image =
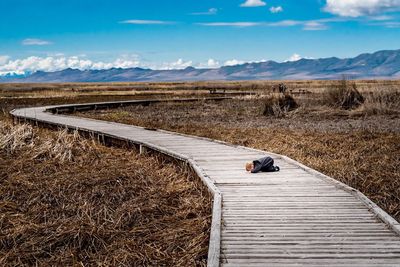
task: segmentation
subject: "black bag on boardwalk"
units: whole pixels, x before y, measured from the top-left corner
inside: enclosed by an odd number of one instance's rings
[[[253,161],[254,167],[251,171],[251,173],[264,172],[275,172],[280,170],[281,169],[277,166],[274,166],[274,160],[270,157],[269,156]]]

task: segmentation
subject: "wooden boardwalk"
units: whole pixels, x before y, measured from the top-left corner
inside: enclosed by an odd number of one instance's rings
[[[393,267],[400,266],[400,224],[359,192],[320,173],[284,156],[226,144],[212,140],[162,131],[150,131],[140,127],[63,115],[52,114],[44,111],[50,107],[16,109],[12,113],[16,118],[61,126],[94,133],[101,137],[118,139],[137,144],[143,149],[150,148],[189,162],[214,195],[214,202],[208,266],[360,266]],[[248,174],[244,170],[244,163],[266,155],[271,155],[282,170],[277,173]],[[73,104],[62,108],[73,108]]]

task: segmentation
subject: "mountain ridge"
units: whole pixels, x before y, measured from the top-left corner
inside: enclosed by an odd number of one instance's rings
[[[253,63],[247,63],[231,66],[225,66],[213,69],[199,69],[192,67],[188,67],[184,69],[166,70],[154,70],[137,67],[124,69],[120,68],[115,68],[100,70],[81,70],[68,68],[60,71],[50,72],[38,71],[29,75],[13,77],[0,77],[0,82],[107,82],[162,81],[191,81],[214,80],[292,80],[315,79],[339,79],[344,75],[352,79],[396,79],[400,78],[400,49],[398,50],[383,50],[372,53],[364,53],[352,58],[346,58],[342,59],[334,57],[315,59],[301,59],[297,61],[291,61],[281,62],[269,61]]]

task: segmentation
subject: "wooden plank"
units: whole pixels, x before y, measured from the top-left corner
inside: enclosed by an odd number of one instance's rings
[[[250,222],[246,223],[230,222],[223,221],[223,229],[260,229],[260,230],[264,229],[275,232],[276,231],[295,231],[299,232],[308,231],[334,231],[338,230],[355,231],[362,231],[366,230],[371,231],[378,230],[390,230],[387,226],[377,223],[365,223],[343,224],[330,224],[326,225],[320,224],[290,224],[286,225],[278,224],[260,224],[256,222],[252,223]]]
[[[271,252],[284,251],[287,253],[293,251],[300,251],[304,252],[317,251],[329,252],[331,251],[335,253],[341,252],[346,253],[358,252],[363,251],[367,252],[372,251],[385,251],[391,253],[400,253],[400,248],[394,244],[389,245],[385,246],[381,246],[372,244],[362,244],[358,245],[354,243],[355,244],[350,244],[336,245],[334,244],[322,246],[320,245],[309,245],[311,246],[303,245],[299,246],[299,245],[252,245],[243,244],[243,245],[238,244],[234,245],[228,244],[222,244],[222,251],[225,253],[231,251],[236,253],[251,252],[256,252],[269,251]]]
[[[227,224],[231,223],[244,224],[253,223],[257,224],[261,226],[278,225],[286,226],[305,225],[313,225],[317,224],[327,226],[327,227],[339,225],[354,224],[371,224],[380,223],[379,220],[363,220],[361,221],[357,219],[352,218],[344,219],[338,219],[340,218],[334,219],[330,218],[329,220],[323,219],[306,220],[302,220],[274,219],[273,221],[270,217],[268,220],[263,218],[253,218],[249,219],[236,217],[224,217],[222,222]]]
[[[286,259],[271,259],[267,261],[258,259],[251,260],[247,259],[226,259],[222,266],[246,266],[263,267],[267,266],[280,267],[290,267],[294,266],[299,267],[299,266],[310,267],[333,267],[331,266],[340,267],[397,267],[398,259],[369,259],[371,260],[363,259],[346,259],[342,260],[336,259],[333,260],[331,259],[324,260],[320,259],[298,259],[294,262],[293,259],[284,260]]]
[[[348,254],[344,253],[295,253],[291,254],[285,253],[264,253],[266,252],[258,254],[253,253],[245,254],[224,254],[228,262],[235,259],[263,259],[267,261],[271,259],[291,259],[295,260],[300,259],[330,259],[334,260],[339,259],[356,259],[360,260],[365,259],[369,260],[372,259],[399,259],[399,255],[396,253],[383,253],[379,252],[375,253],[359,253],[361,254],[353,253]]]
[[[327,232],[288,232],[284,233],[263,231],[257,230],[252,231],[248,230],[237,231],[223,230],[222,234],[226,239],[233,238],[269,238],[271,239],[276,238],[294,239],[301,238],[307,239],[318,238],[324,239],[325,238],[348,238],[350,233],[346,232],[333,232],[335,231]],[[370,232],[351,232],[351,238],[367,238],[365,239],[373,238],[384,239],[384,237],[388,237],[393,236],[392,231],[378,231],[374,232],[370,231]]]

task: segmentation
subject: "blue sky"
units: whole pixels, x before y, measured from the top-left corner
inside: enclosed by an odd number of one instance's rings
[[[146,67],[162,69],[181,68],[191,65],[197,67],[214,67],[252,61],[270,60],[281,61],[298,59],[302,57],[317,58],[334,56],[341,57],[352,57],[361,53],[387,49],[400,49],[400,0],[216,0],[100,0],[96,1],[82,0],[0,0],[0,74],[29,72],[38,70],[53,71],[68,67],[84,69],[97,69],[115,67]]]

